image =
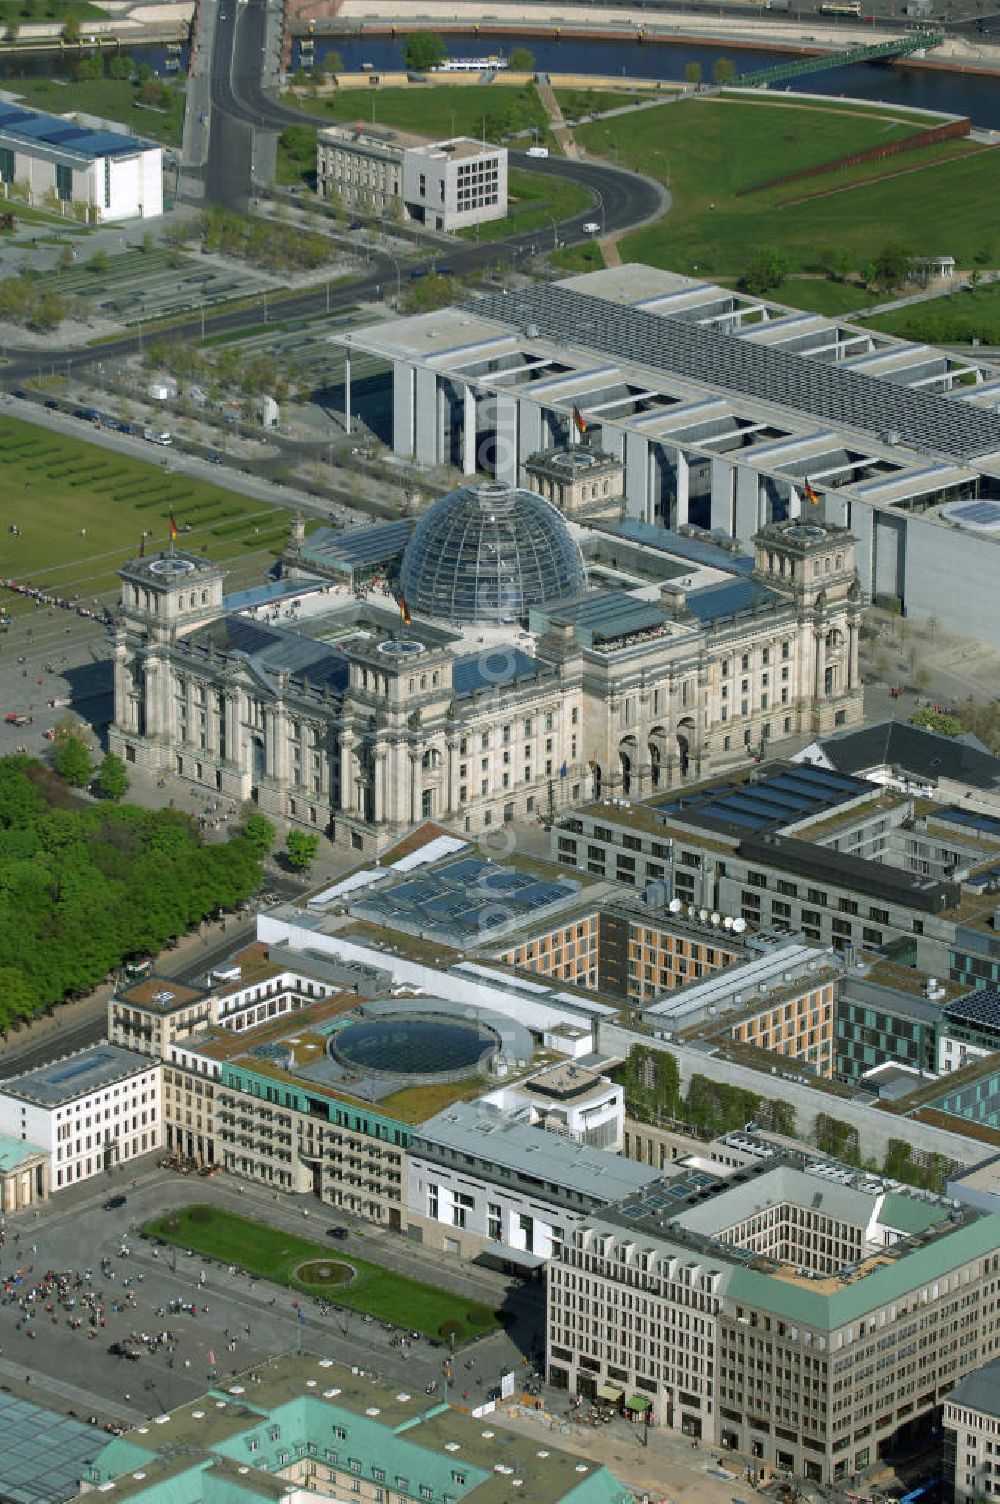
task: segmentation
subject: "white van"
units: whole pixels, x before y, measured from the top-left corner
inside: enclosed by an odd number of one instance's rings
[[[162,446],[172,446],[172,439],[171,434],[167,431],[158,432],[151,428],[147,427],[144,431],[144,439]]]
[[[532,146],[527,149],[527,154],[529,157],[543,159],[548,158],[549,154],[549,148],[538,146]]]

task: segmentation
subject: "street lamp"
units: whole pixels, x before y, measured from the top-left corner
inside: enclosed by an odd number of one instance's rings
[[[401,274],[399,260],[390,252],[384,249],[384,254],[392,263],[395,269],[397,286],[397,307],[401,301]]]
[[[593,191],[597,200],[600,213],[601,232],[602,236],[605,232],[606,221],[605,214],[605,208],[602,193],[594,187]]]

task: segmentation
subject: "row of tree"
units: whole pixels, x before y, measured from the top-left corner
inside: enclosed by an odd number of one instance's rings
[[[856,273],[862,285],[887,294],[906,284],[914,264],[912,253],[899,243],[886,243],[874,256],[858,266],[847,247],[826,247],[817,252],[816,265],[831,281],[846,282]],[[759,296],[774,292],[788,279],[791,270],[788,258],[778,247],[763,247],[754,252],[740,279],[742,289]]]
[[[98,775],[109,800],[80,808],[65,781],[27,757],[0,758],[0,1031],[64,1000],[89,992],[128,958],[154,953],[211,914],[235,908],[259,887],[262,860],[274,835],[249,828],[224,844],[204,844],[190,816],[173,809],[152,811],[114,802],[128,785],[121,764],[106,758]],[[89,753],[76,736],[65,737],[55,754],[75,784],[90,777]]]

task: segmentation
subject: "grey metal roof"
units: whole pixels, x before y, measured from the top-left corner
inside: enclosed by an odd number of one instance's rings
[[[537,607],[529,615],[529,626],[534,630],[545,630],[549,620],[573,625],[579,639],[586,645],[615,639],[631,633],[663,625],[665,613],[659,604],[631,595],[623,590],[598,590],[562,605]]]
[[[475,1103],[457,1103],[424,1123],[414,1136],[411,1157],[440,1147],[475,1156],[479,1163],[472,1172],[482,1175],[484,1166],[494,1166],[546,1182],[555,1192],[568,1191],[587,1198],[594,1206],[609,1205],[643,1190],[662,1179],[662,1172],[589,1145],[502,1116]]]
[[[0,1093],[46,1107],[57,1107],[143,1071],[151,1070],[155,1063],[150,1057],[109,1043],[102,1043],[20,1075],[0,1081]]]
[[[77,1497],[80,1480],[87,1464],[95,1459],[108,1442],[102,1431],[4,1392],[0,1392],[0,1435],[2,1439],[2,1466],[0,1470],[0,1498],[11,1504],[60,1504],[64,1500]]]
[[[715,1195],[700,1203],[684,1208],[673,1220],[678,1226],[707,1235],[713,1235],[746,1220],[765,1209],[786,1204],[809,1208],[842,1221],[866,1228],[878,1205],[877,1195],[848,1185],[810,1175],[789,1165],[781,1165],[757,1175],[748,1182],[726,1185]]]
[[[743,781],[719,781],[659,799],[655,803],[665,819],[732,834],[739,831],[772,831],[826,814],[857,798],[874,794],[873,786],[850,776],[806,765],[776,763],[763,766],[754,778]]]
[[[325,564],[340,564],[351,567],[382,562],[402,555],[414,526],[413,519],[402,519],[379,525],[370,525],[342,531],[324,527],[307,537],[300,550],[302,558]]]
[[[750,574],[755,563],[749,555],[722,547],[720,542],[707,533],[703,537],[691,536],[632,518],[626,518],[616,524],[595,523],[591,525],[594,532],[622,538],[652,549],[675,555],[694,564],[704,565],[740,575]]]
[[[903,387],[895,382],[838,365],[822,363],[779,348],[737,338],[716,326],[704,327],[673,317],[619,304],[563,286],[534,286],[511,292],[488,294],[466,305],[478,315],[524,331],[532,324],[540,337],[565,347],[584,347],[628,362],[811,415],[825,423],[842,425],[874,435],[898,434],[900,441],[962,462],[1000,450],[1000,419],[993,413],[956,399]]]
[[[989,1415],[1000,1416],[1000,1359],[995,1359],[960,1379],[948,1396],[948,1402],[966,1407]]]
[[[535,680],[544,671],[550,671],[521,649],[504,645],[484,648],[479,652],[456,658],[453,663],[452,680],[455,695],[462,696],[477,690],[513,685],[517,680]]]
[[[787,605],[787,599],[753,578],[737,578],[688,592],[685,598],[687,607],[700,621],[705,622],[731,617],[741,611],[749,610],[757,606],[771,606],[779,603]]]
[[[315,687],[327,685],[339,692],[347,686],[348,662],[342,650],[300,632],[257,622],[238,615],[230,615],[208,625],[192,635],[192,641],[210,643],[220,651],[244,654],[249,662],[263,674],[286,673],[295,678],[305,678]]]

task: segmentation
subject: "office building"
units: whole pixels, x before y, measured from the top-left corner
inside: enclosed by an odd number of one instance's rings
[[[891,1189],[877,1178],[802,1156],[745,1168],[723,1183],[707,1168],[585,1220],[556,1250],[548,1266],[548,1377],[571,1391],[602,1397],[647,1416],[648,1421],[750,1458],[762,1481],[779,1469],[818,1482],[837,1482],[870,1466],[888,1444],[920,1433],[959,1380],[996,1354],[1000,1344],[995,1314],[1000,1270],[1000,1220],[929,1197]]]
[[[337,197],[348,212],[400,219],[447,232],[505,217],[507,210],[507,149],[460,136],[441,141],[363,124],[338,124],[323,128],[317,134],[317,191],[326,198]]]
[[[968,1504],[1000,1493],[1000,1359],[995,1359],[963,1378],[946,1398],[943,1409],[943,1468],[944,1498],[957,1504]]]
[[[237,1374],[238,1381],[107,1442],[84,1470],[79,1498],[103,1490],[134,1504],[212,1504],[235,1497],[247,1504],[273,1504],[284,1497],[294,1504],[312,1504],[321,1499],[357,1499],[366,1504],[498,1504],[520,1496],[534,1504],[629,1504],[630,1491],[600,1463],[581,1460],[577,1455],[506,1430],[494,1415],[485,1427],[482,1418],[434,1400],[371,1381],[355,1370],[309,1353],[275,1356],[257,1369]]]
[[[491,1103],[456,1103],[421,1125],[414,1133],[408,1156],[408,1234],[426,1245],[467,1259],[482,1256],[520,1270],[539,1270],[590,1212],[656,1186],[660,1172],[569,1137],[510,1117]]]
[[[568,278],[557,284],[498,291],[449,310],[351,331],[349,344],[393,363],[393,449],[427,467],[458,461],[469,475],[479,465],[512,484],[525,484],[529,456],[573,441],[578,412],[590,441],[624,465],[626,512],[630,519],[678,531],[688,525],[749,544],[762,525],[801,518],[846,526],[857,538],[861,594],[897,600],[908,615],[935,617],[944,627],[1000,645],[1000,628],[991,609],[1000,508],[995,472],[1000,446],[1000,368],[988,361],[918,344],[658,268],[632,263]]]
[[[51,1192],[93,1177],[160,1147],[163,1141],[160,1062],[112,1044],[103,1043],[0,1082],[0,1132],[48,1154],[48,1188]],[[45,1194],[44,1171],[38,1170],[41,1177],[33,1194]]]
[[[74,118],[51,116],[4,101],[0,106],[0,180],[7,198],[23,196],[29,205],[59,204],[65,212],[78,211],[83,220],[95,223],[159,217],[163,212],[162,149],[151,142],[118,130],[77,123]]]

